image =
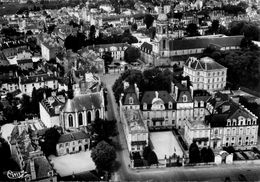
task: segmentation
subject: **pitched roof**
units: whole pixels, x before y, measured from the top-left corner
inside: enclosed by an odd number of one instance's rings
[[[48,81],[57,80],[57,77],[55,75],[51,74],[39,74],[41,75],[37,75],[29,76],[21,77],[21,84],[35,83],[39,82],[43,82]]]
[[[150,44],[146,42],[144,42],[141,46],[141,50],[144,52],[146,52],[150,54],[151,53],[153,48],[152,44]]]
[[[152,102],[156,96],[156,92],[154,91],[146,91],[143,96],[141,102],[142,104],[146,103],[147,104],[152,104]],[[172,103],[176,102],[174,100],[167,91],[158,91],[158,98],[159,98],[165,103],[172,102]]]
[[[226,37],[222,37],[204,38],[190,39],[174,40],[170,40],[169,42],[169,46],[170,50],[182,50],[191,49],[206,48],[210,45],[212,44],[217,45],[221,47],[227,47],[236,46],[240,46],[240,43],[243,37],[244,36],[230,36]]]
[[[138,99],[136,94],[134,93],[126,93],[124,97],[123,98],[123,105],[129,105],[131,104],[129,102],[129,98],[133,98],[133,104],[130,105],[134,105],[139,105],[140,103]]]
[[[64,111],[62,112],[75,112],[75,110],[79,111],[88,110],[92,110],[92,107],[97,108],[101,108],[102,106],[102,98],[100,94],[101,93],[89,93],[91,94],[87,94],[76,96],[72,99],[68,99],[65,104],[62,110]]]
[[[185,66],[186,66],[195,70],[213,70],[220,69],[224,69],[226,68],[212,59],[213,58],[208,57],[204,57],[199,59],[192,57],[191,57],[185,62]]]
[[[75,140],[79,140],[89,138],[89,135],[84,132],[80,131],[79,132],[69,133],[61,135],[58,141],[58,143],[63,143],[70,142]]]

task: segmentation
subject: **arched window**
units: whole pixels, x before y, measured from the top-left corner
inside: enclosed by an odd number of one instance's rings
[[[99,119],[100,115],[99,110],[96,110],[95,115],[95,119]]]
[[[187,102],[187,96],[185,95],[183,95],[183,102]]]
[[[146,110],[147,108],[147,104],[145,102],[143,105],[143,110]]]
[[[133,98],[131,96],[129,99],[129,104],[133,104]]]
[[[79,126],[83,125],[83,118],[82,113],[79,113],[78,116],[78,124]]]
[[[172,109],[172,102],[169,102],[169,109]]]
[[[91,112],[89,112],[91,111],[87,112],[87,123],[90,124],[91,124]]]
[[[73,118],[71,114],[68,116],[69,126],[69,127],[73,127]]]
[[[164,38],[163,43],[163,49],[166,49],[166,40]]]

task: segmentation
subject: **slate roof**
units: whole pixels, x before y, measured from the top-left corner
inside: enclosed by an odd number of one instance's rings
[[[212,59],[213,58],[208,57],[204,57],[199,59],[191,57],[185,62],[185,65],[189,68],[191,68],[195,70],[213,70],[220,69],[224,69],[226,68]]]
[[[227,47],[236,46],[240,46],[241,41],[243,37],[244,36],[230,36],[228,37],[222,37],[204,38],[190,39],[174,40],[170,40],[169,43],[169,49],[173,51],[176,50],[197,49],[200,48],[206,48],[210,45],[212,44],[217,45],[221,47]]]
[[[24,59],[20,60],[17,60],[17,63],[20,64],[33,63],[32,59]]]
[[[63,143],[70,142],[75,140],[79,140],[89,138],[89,135],[84,132],[80,131],[79,132],[69,133],[61,135],[58,141],[58,143]]]
[[[39,74],[41,75],[37,75],[21,77],[21,84],[35,83],[39,82],[43,82],[48,81],[57,80],[57,77],[55,75],[51,74],[50,75],[46,74]]]
[[[146,103],[147,104],[152,104],[153,99],[156,97],[155,92],[156,91],[146,91],[143,96],[141,102],[142,104]],[[165,103],[171,102],[173,103],[175,102],[174,100],[167,91],[158,91],[158,98],[163,99],[161,100]]]
[[[214,113],[210,115],[205,117],[205,120],[212,125],[210,126],[213,127],[225,127],[227,123],[227,119],[238,119],[238,117],[242,116],[245,118],[252,118],[257,117],[251,113],[251,112],[247,110],[239,104],[234,102],[232,99],[229,99],[227,94],[223,94],[219,92],[218,92],[215,97],[210,100],[209,103],[214,107],[215,111]]]
[[[98,93],[91,93],[89,94],[76,96],[72,99],[68,99],[65,104],[62,110],[64,111],[62,112],[75,112],[75,110],[79,111],[88,110],[92,110],[92,106],[95,108],[101,108],[102,103],[102,99],[100,94]]]
[[[141,51],[151,54],[153,46],[150,44],[146,42],[144,42],[141,46]]]

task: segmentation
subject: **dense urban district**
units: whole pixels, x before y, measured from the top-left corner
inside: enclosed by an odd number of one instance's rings
[[[260,181],[260,157],[259,132],[260,96],[260,2],[255,0],[197,0],[191,1],[161,0],[0,0],[0,174],[0,181],[140,181]]]

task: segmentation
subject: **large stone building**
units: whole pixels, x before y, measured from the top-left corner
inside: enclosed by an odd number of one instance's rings
[[[170,129],[176,126],[176,103],[172,96],[166,91],[148,91],[143,94],[143,96],[141,102],[141,107],[145,123],[146,123],[150,130],[166,129],[166,128]]]
[[[227,72],[227,68],[226,68],[213,60],[212,58],[206,57],[205,57],[198,59],[194,57],[190,57],[186,62],[184,65],[183,76],[189,76],[194,89],[195,90],[206,90],[210,92],[211,92],[224,89],[226,85]]]
[[[141,156],[144,148],[144,147],[148,145],[148,128],[146,124],[145,124],[143,120],[141,111],[139,110],[131,109],[121,108],[120,113],[121,120],[126,138],[128,149],[130,153],[136,152],[140,152]]]
[[[207,110],[211,113],[205,119],[207,123],[209,123],[211,127],[210,146],[214,149],[231,146],[241,149],[250,149],[257,145],[258,135],[258,127],[257,117],[251,112],[243,106],[235,102],[229,98],[227,94],[222,94],[218,92],[207,104]]]
[[[65,130],[69,129],[73,129],[90,125],[94,120],[99,118],[104,119],[105,115],[104,103],[103,90],[99,92],[73,96],[75,97],[71,98],[73,99],[68,99],[65,104],[61,111],[60,115],[61,125]]]

